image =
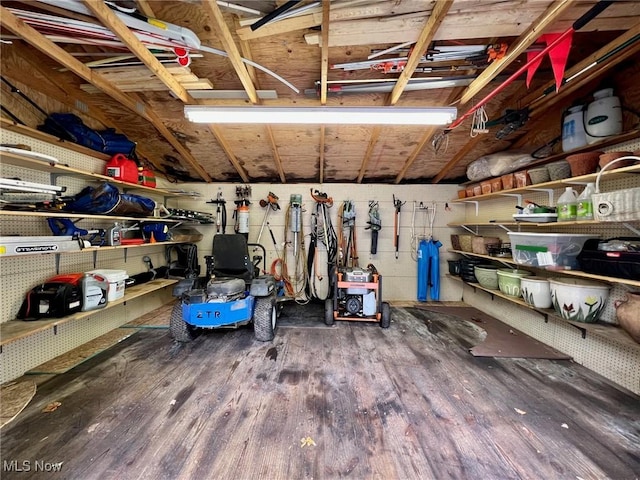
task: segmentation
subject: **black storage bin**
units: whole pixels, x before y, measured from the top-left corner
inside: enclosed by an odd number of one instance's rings
[[[597,239],[589,239],[585,243],[581,252],[577,258],[579,262],[581,270],[588,273],[625,279],[640,280],[640,251],[608,251],[598,250],[598,244],[602,242]],[[624,238],[618,239],[640,245],[640,238]]]

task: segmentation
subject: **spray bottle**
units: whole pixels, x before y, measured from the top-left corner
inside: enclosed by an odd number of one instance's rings
[[[577,193],[572,187],[568,186],[563,194],[559,197],[557,205],[558,222],[566,221],[575,221],[577,217]]]
[[[582,193],[578,196],[577,201],[577,220],[591,220],[594,218],[592,200],[592,196],[595,192],[595,183],[588,183]]]

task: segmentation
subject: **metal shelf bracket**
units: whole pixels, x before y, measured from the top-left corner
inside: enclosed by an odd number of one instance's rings
[[[536,191],[547,192],[548,196],[548,201],[549,205],[553,205],[554,201],[554,190],[552,189],[538,188],[529,188],[529,190]]]
[[[478,216],[479,212],[479,201],[475,200],[465,200],[464,203],[471,203],[475,204],[475,213],[476,217]]]

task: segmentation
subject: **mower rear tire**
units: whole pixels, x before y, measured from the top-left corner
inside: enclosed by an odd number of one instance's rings
[[[380,327],[383,328],[389,328],[390,326],[391,317],[390,310],[390,306],[388,302],[382,302],[381,308],[381,312]]]
[[[329,326],[333,325],[334,323],[334,318],[333,299],[329,298],[325,300],[325,324]]]
[[[171,313],[170,322],[170,335],[176,342],[187,343],[193,340],[194,336],[191,328],[184,320],[182,316],[182,304],[179,299],[175,304]]]
[[[256,340],[263,342],[271,341],[274,339],[277,326],[277,319],[276,296],[274,293],[266,297],[260,297],[256,299],[253,321],[254,325],[254,332]]]

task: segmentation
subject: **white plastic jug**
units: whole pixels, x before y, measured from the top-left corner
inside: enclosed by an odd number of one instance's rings
[[[612,87],[594,92],[594,101],[588,105],[584,123],[584,127],[588,144],[592,144],[606,137],[621,134],[623,128],[621,103],[618,97],[614,96]]]
[[[594,217],[593,211],[592,196],[595,192],[595,183],[588,183],[582,193],[578,196],[577,201],[577,220],[592,220]]]
[[[564,117],[562,131],[562,149],[564,153],[587,145],[587,138],[584,129],[583,111],[584,105],[580,105],[569,108],[569,113]]]
[[[568,186],[563,194],[559,198],[557,202],[557,209],[558,221],[575,221],[577,218],[577,192],[572,187]]]

